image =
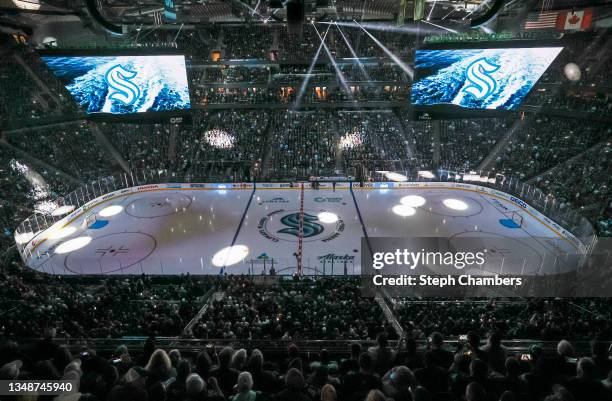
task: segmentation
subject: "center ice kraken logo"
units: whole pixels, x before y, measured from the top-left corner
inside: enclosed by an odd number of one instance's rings
[[[306,213],[304,213],[303,232],[303,238],[309,238],[320,234],[324,231],[324,227],[316,222],[318,219],[317,217]],[[280,233],[285,233],[293,235],[297,237],[299,236],[299,213],[294,213],[285,216],[281,218],[281,223],[289,227],[277,231]]]
[[[140,96],[140,88],[130,80],[134,79],[137,75],[136,72],[128,69],[121,65],[117,64],[107,70],[104,79],[111,90],[110,99],[118,101],[127,106],[134,104]]]
[[[500,69],[500,66],[492,63],[483,57],[472,62],[466,69],[466,80],[470,83],[462,91],[472,95],[479,100],[487,97],[495,91],[497,87],[497,82],[490,74]]]
[[[284,241],[297,242],[299,238],[299,224],[300,212],[296,210],[288,210],[280,209],[272,212],[260,219],[258,223],[258,231],[264,237],[274,242]],[[303,237],[304,241],[318,241],[327,242],[336,238],[341,235],[345,227],[344,221],[340,218],[334,224],[322,224],[317,217],[318,213],[325,210],[315,211],[310,210],[304,212],[303,233]]]

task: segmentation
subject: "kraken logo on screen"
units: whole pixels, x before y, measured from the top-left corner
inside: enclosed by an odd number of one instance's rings
[[[324,229],[323,226],[317,223],[318,218],[304,212],[303,233],[304,238],[308,238],[322,233]],[[281,220],[282,224],[289,227],[279,230],[280,233],[284,233],[293,235],[297,237],[299,234],[299,213],[296,213],[284,216]]]
[[[107,70],[104,78],[106,83],[110,89],[111,93],[109,98],[120,102],[127,106],[134,104],[140,96],[140,90],[138,86],[131,81],[137,76],[137,72],[129,70],[121,65],[117,64]]]
[[[466,80],[469,81],[469,85],[464,88],[463,92],[470,94],[480,100],[487,97],[495,91],[497,87],[497,82],[490,74],[500,69],[500,66],[492,63],[483,57],[472,62],[466,69]]]

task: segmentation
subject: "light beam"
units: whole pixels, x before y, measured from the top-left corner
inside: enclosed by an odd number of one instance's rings
[[[314,24],[312,25],[320,39],[324,49],[333,66],[340,81],[349,98],[353,98],[352,92],[351,92],[343,73],[342,73],[327,46],[324,39],[320,34],[318,30]]]
[[[432,23],[428,21],[423,21],[423,22],[431,25],[444,30],[454,33],[458,33],[458,31],[439,25]]]
[[[405,63],[401,60],[394,54],[376,38],[371,34],[360,24],[357,21],[353,20],[388,56],[409,76],[412,81],[414,77],[414,71]]]
[[[366,81],[370,82],[371,80],[363,64],[360,59],[357,55],[346,37],[337,23],[335,25],[338,30],[340,33],[351,53],[351,54],[356,61],[365,78],[366,78]]]
[[[324,40],[320,44],[310,64],[306,75],[303,80],[299,90],[298,95],[293,105],[292,109],[295,110],[299,108],[303,94],[305,93],[306,87],[310,79],[311,74],[318,59],[320,54],[320,52],[323,46]],[[325,39],[328,33],[331,26],[329,26],[326,31],[323,38]]]

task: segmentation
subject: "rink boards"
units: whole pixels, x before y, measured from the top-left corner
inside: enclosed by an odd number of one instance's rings
[[[292,274],[296,268],[302,191],[299,184],[230,184],[154,184],[119,190],[88,202],[33,238],[21,252],[30,268],[53,274],[223,274],[268,274],[272,266],[278,274]],[[486,246],[508,257],[526,255],[533,264],[532,270],[546,268],[546,261],[568,252],[574,252],[583,245],[570,233],[519,199],[494,189],[461,183],[416,182],[412,183],[367,183],[351,190],[348,183],[322,184],[317,190],[304,183],[302,264],[304,274],[359,274],[361,270],[361,237],[406,237],[417,236],[454,238],[477,237],[486,239]],[[398,215],[393,209],[408,195],[415,195],[426,200],[411,216]],[[238,261],[219,260],[218,253],[229,247],[240,247],[243,253]],[[521,227],[512,227],[503,223],[518,215],[522,217]],[[530,270],[524,266],[506,264],[503,269]],[[96,224],[87,226],[84,221],[96,215]],[[448,207],[449,199],[461,205],[460,209]],[[113,208],[121,211],[111,216],[101,216]],[[66,247],[69,241],[76,242],[76,247]]]

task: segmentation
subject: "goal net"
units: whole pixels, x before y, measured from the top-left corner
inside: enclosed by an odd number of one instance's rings
[[[519,227],[523,227],[523,216],[517,212],[515,211],[513,211],[510,217],[513,222]]]
[[[89,228],[94,224],[96,223],[97,219],[95,212],[86,216],[84,221],[83,224],[83,228]]]

